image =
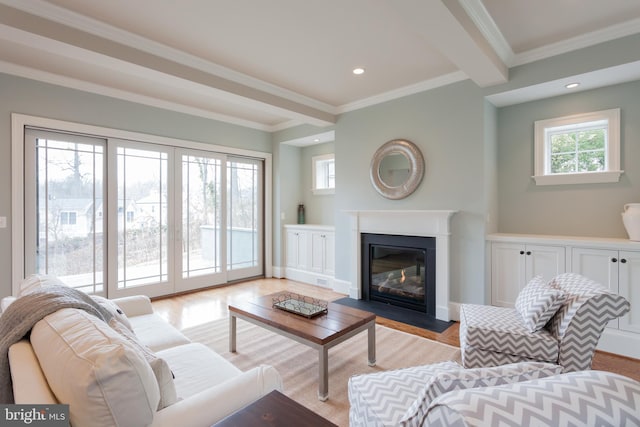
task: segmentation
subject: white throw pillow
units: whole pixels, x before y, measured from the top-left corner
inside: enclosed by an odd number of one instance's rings
[[[143,356],[123,337],[104,322],[83,310],[66,308],[47,316],[35,325],[31,333],[31,343],[50,388],[61,403],[69,404],[71,424],[75,426],[114,426],[147,425],[151,423],[159,403],[160,393],[153,371]]]
[[[53,285],[67,286],[55,276],[39,274],[32,274],[27,277],[19,284],[18,293],[17,298],[25,295],[44,286]]]
[[[564,292],[557,288],[550,286],[543,280],[541,276],[535,276],[520,292],[515,303],[515,307],[522,319],[524,324],[531,333],[542,329],[564,303],[566,298]]]
[[[127,328],[117,319],[113,318],[109,324],[112,328],[118,332],[132,344],[145,358],[151,367],[158,383],[160,394],[160,401],[157,409],[160,410],[178,401],[177,393],[174,381],[174,374],[166,361],[157,355],[149,348],[139,341],[137,337],[133,331]]]
[[[121,308],[114,302],[108,299],[101,296],[93,295],[92,294],[91,298],[100,305],[111,313],[115,319],[127,328],[132,332],[134,331],[132,326],[128,318]]]

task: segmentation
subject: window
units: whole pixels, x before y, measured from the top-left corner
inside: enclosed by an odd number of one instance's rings
[[[538,121],[535,122],[535,179],[537,185],[574,184],[618,182],[621,173],[620,166],[620,142],[619,138],[620,128],[620,109],[615,109],[607,110]]]
[[[244,150],[172,139],[14,114],[12,118],[13,176],[12,183],[13,211],[13,277],[18,284],[27,273],[54,274],[71,287],[112,298],[135,294],[157,296],[186,291],[270,273],[271,255],[265,248],[271,248],[270,209],[271,188],[266,184],[271,176],[270,155]]]
[[[314,156],[312,159],[312,167],[313,185],[312,190],[315,195],[323,194],[334,194],[335,190],[335,154],[326,154],[328,155]]]
[[[76,212],[61,212],[60,215],[60,223],[63,225],[75,225],[76,223]]]

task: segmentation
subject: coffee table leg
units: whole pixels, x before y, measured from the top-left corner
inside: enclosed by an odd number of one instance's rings
[[[375,321],[368,329],[368,366],[376,366],[376,352],[375,325]]]
[[[319,378],[318,399],[321,401],[326,401],[328,398],[328,348],[323,347],[318,350],[319,356]]]
[[[232,352],[236,352],[236,317],[230,314],[229,321],[229,351]]]

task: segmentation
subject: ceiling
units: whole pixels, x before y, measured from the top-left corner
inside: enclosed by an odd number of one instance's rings
[[[640,0],[325,0],[321,1],[275,0],[0,0],[0,72],[26,77],[104,95],[272,132],[301,124],[325,126],[335,123],[338,114],[469,78],[482,88],[508,82],[509,67],[640,32]],[[351,71],[360,66],[366,71],[357,77]]]

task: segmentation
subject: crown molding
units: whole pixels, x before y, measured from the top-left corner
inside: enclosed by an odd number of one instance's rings
[[[337,108],[336,114],[340,114],[371,106],[407,96],[433,89],[457,82],[467,80],[468,76],[463,71],[456,71],[441,76],[397,89],[367,98],[354,102],[342,105]]]
[[[640,32],[640,18],[581,35],[524,52],[516,54],[511,66],[517,66],[522,65],[591,46],[635,34]]]

